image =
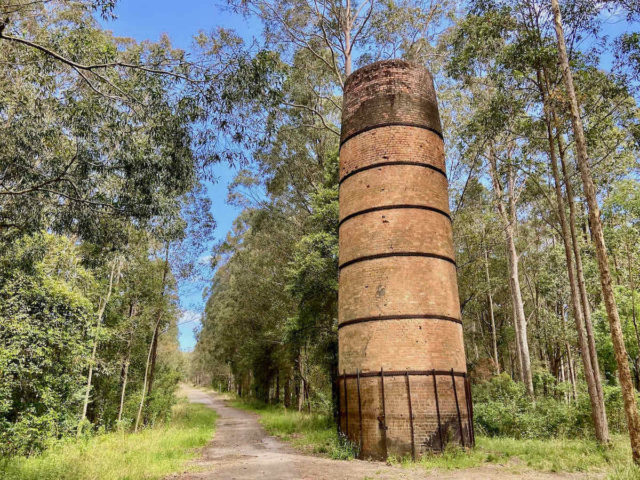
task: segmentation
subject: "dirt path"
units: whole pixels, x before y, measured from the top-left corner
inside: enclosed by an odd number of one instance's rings
[[[401,480],[432,480],[436,479],[451,480],[473,479],[512,480],[520,479],[537,480],[552,480],[585,478],[584,474],[579,475],[561,474],[549,474],[537,472],[510,472],[503,467],[490,465],[466,470],[428,472],[420,468],[403,468],[379,462],[359,461],[340,461],[301,454],[277,439],[267,435],[259,423],[256,415],[228,406],[220,397],[186,386],[183,390],[190,402],[204,404],[215,410],[219,415],[214,439],[203,450],[201,456],[195,463],[198,473],[185,473],[168,477],[173,480],[246,480],[250,479],[271,480]]]

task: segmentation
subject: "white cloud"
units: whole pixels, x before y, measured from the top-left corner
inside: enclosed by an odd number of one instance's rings
[[[212,256],[210,255],[204,255],[198,258],[198,263],[202,265],[210,265],[212,258]]]

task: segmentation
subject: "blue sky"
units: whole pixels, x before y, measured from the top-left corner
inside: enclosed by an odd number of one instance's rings
[[[102,23],[104,27],[113,31],[115,35],[134,38],[139,41],[148,40],[157,41],[162,34],[168,34],[174,46],[181,48],[188,49],[195,34],[201,30],[209,31],[219,26],[233,29],[247,40],[260,34],[260,26],[255,22],[248,22],[240,16],[221,8],[214,0],[188,0],[180,2],[173,0],[120,0],[115,10],[117,20]],[[234,219],[240,213],[240,209],[226,203],[227,187],[235,175],[235,170],[222,163],[213,169],[218,181],[206,186],[213,205],[213,211],[217,224],[216,239],[224,238],[231,227]],[[205,305],[202,296],[203,284],[183,284],[180,289],[180,300],[184,313],[179,326],[180,349],[188,351],[195,345],[194,328],[198,328],[200,313]],[[210,250],[209,245],[205,250],[207,255]]]

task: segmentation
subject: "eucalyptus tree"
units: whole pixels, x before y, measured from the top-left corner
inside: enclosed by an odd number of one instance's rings
[[[595,246],[599,269],[601,286],[615,352],[619,378],[623,394],[626,418],[629,431],[633,459],[635,463],[640,463],[640,419],[636,402],[618,310],[613,288],[607,251],[594,182],[590,167],[580,107],[575,91],[573,76],[568,57],[561,13],[559,4],[557,0],[551,0],[554,26],[557,38],[559,63],[571,109],[571,118],[573,134],[576,146],[576,158],[582,181],[584,193],[588,204],[590,225]]]
[[[128,39],[120,39],[101,29],[92,15],[92,9],[99,8],[106,16],[112,8],[112,2],[60,2],[13,2],[0,8],[4,9],[0,29],[0,59],[5,66],[0,74],[2,93],[0,108],[3,120],[0,183],[0,219],[3,234],[28,232],[44,228],[81,235],[85,238],[96,239],[107,233],[99,230],[107,224],[99,219],[109,217],[144,222],[179,207],[174,200],[192,187],[196,175],[194,157],[191,149],[193,105],[174,98],[172,91],[183,81],[181,67],[174,67],[183,59],[183,52],[172,49],[166,37],[160,44],[138,44]]]
[[[548,209],[558,213],[548,221],[559,224],[558,234],[564,245],[572,308],[587,382],[589,389],[597,438],[603,442],[609,441],[595,341],[582,263],[582,253],[576,225],[577,214],[572,185],[573,179],[568,159],[571,154],[564,139],[566,106],[555,62],[556,49],[548,11],[533,2],[503,2],[488,3],[478,2],[472,4],[471,14],[459,24],[453,45],[455,53],[449,69],[457,76],[469,65],[478,67],[480,75],[501,79],[508,78],[513,86],[509,87],[523,102],[524,124],[515,126],[518,145],[525,146],[526,156],[537,161],[526,168],[530,185],[534,183]],[[585,116],[589,125],[589,143],[603,164],[597,171],[603,188],[610,184],[611,178],[628,171],[629,160],[625,160],[625,149],[618,148],[623,144],[629,146],[633,143],[627,129],[632,125],[636,107],[626,90],[594,65],[593,55],[589,61],[579,50],[572,50],[573,58],[580,66],[581,91],[589,107],[585,107]],[[587,3],[575,5],[570,18],[572,43],[584,31],[597,31],[598,26],[591,15],[593,8]],[[538,158],[541,153],[548,158],[555,191],[555,202],[545,192],[545,179],[550,169]],[[539,309],[536,299],[532,297],[536,317]],[[537,139],[546,137],[546,145]],[[566,200],[562,188],[563,182],[566,189]],[[569,215],[564,212],[568,203]]]

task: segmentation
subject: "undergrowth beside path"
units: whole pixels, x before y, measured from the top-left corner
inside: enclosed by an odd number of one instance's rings
[[[138,433],[116,432],[84,438],[66,440],[57,443],[39,455],[30,457],[16,457],[0,459],[0,479],[5,480],[147,480],[160,479],[170,473],[183,469],[185,462],[193,458],[197,453],[197,448],[203,446],[211,439],[215,427],[216,413],[204,405],[180,403],[174,407],[172,418],[167,424],[144,430]]]
[[[583,439],[516,439],[505,437],[494,437],[478,436],[473,450],[450,449],[441,454],[424,456],[415,464],[408,458],[391,458],[388,462],[406,467],[416,466],[429,471],[474,468],[489,464],[502,465],[509,470],[520,471],[533,470],[547,472],[587,473],[600,474],[605,478],[613,480],[623,480],[640,479],[640,469],[631,465],[628,438],[622,435],[616,435],[610,448],[599,447],[595,441]],[[347,442],[338,436],[336,427],[329,415],[318,413],[307,413],[244,399],[232,398],[232,406],[257,413],[263,426],[268,433],[286,441],[303,452],[347,460],[355,458],[357,451]]]

